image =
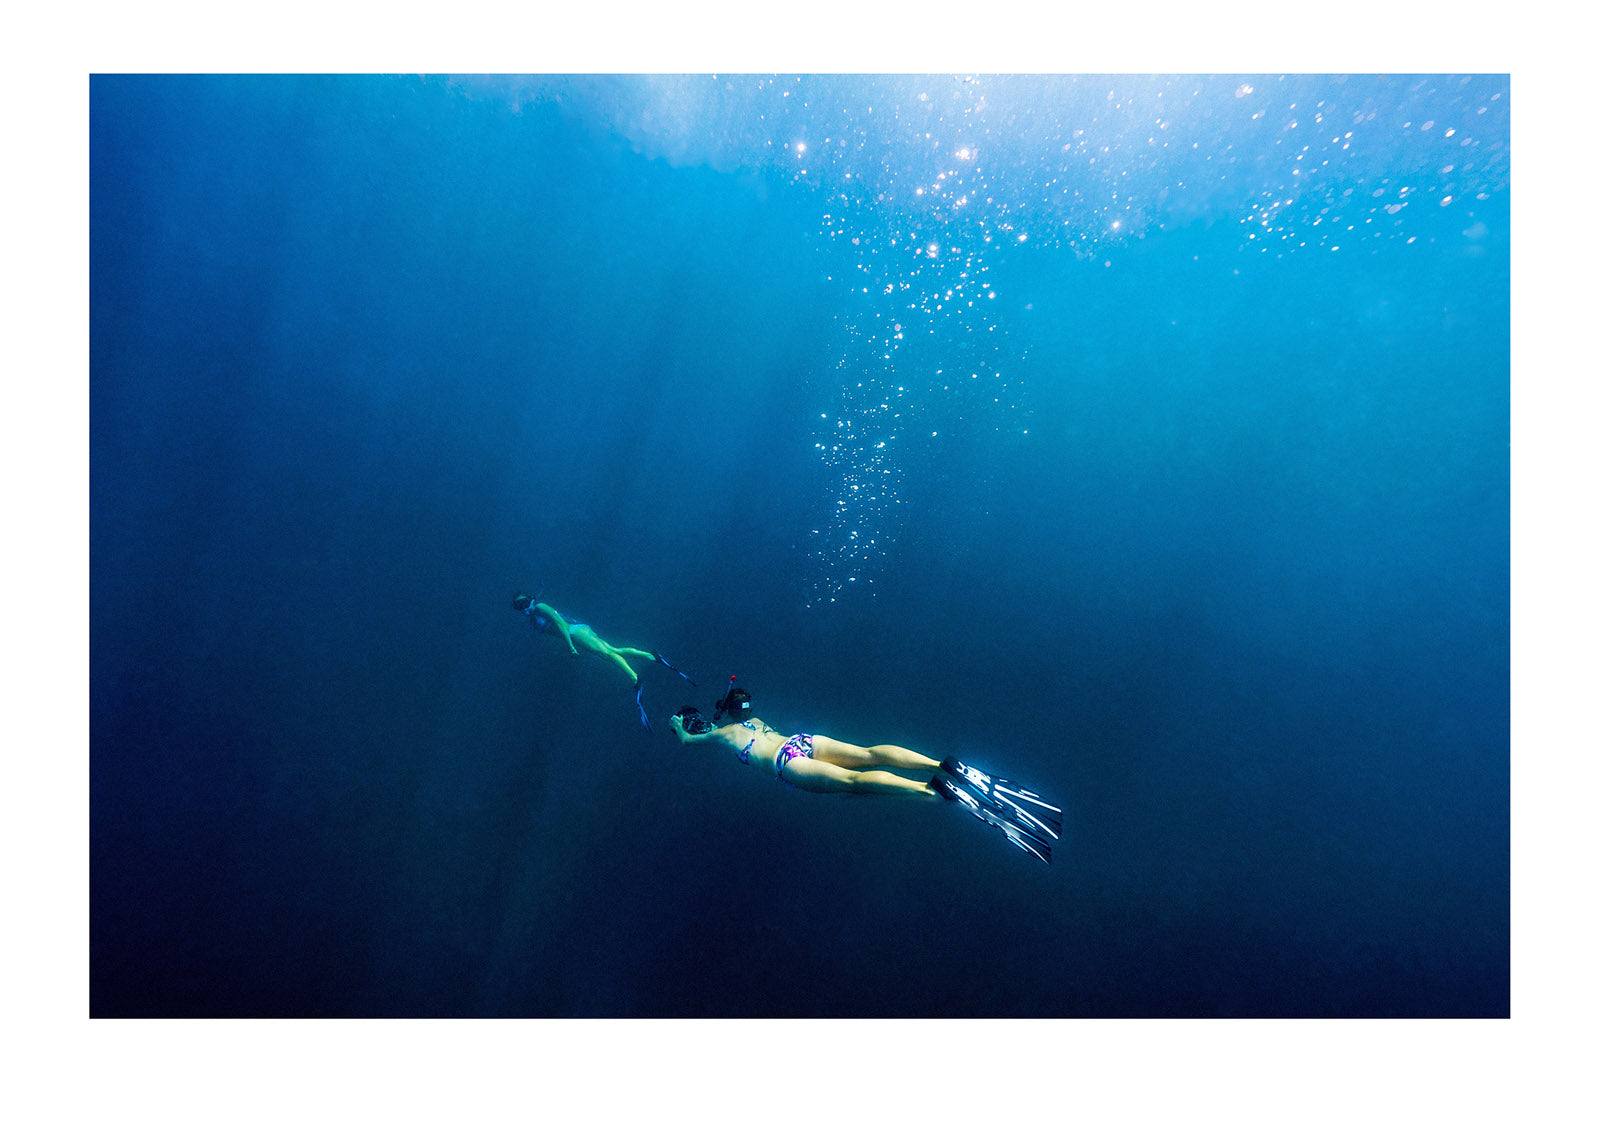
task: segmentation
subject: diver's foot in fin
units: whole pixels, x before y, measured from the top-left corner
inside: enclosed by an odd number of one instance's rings
[[[993,778],[975,767],[969,766],[953,758],[948,758],[940,763],[939,770],[953,778],[961,781],[986,803],[992,802]]]
[[[1020,826],[978,800],[964,785],[936,775],[931,782],[932,787],[942,798],[958,803],[978,820],[1001,831],[1010,843],[1037,859],[1047,864],[1051,862],[1052,848],[1049,842],[1028,829]]]
[[[652,655],[657,662],[683,677],[691,686],[698,686],[698,684],[685,673],[671,664],[658,652],[653,652]]]
[[[981,770],[952,758],[940,763],[940,769],[969,788],[986,804],[1008,820],[1036,833],[1042,832],[1052,840],[1059,839],[1062,830],[1061,809],[1045,801],[1035,793],[1025,790],[1006,780],[994,778]]]

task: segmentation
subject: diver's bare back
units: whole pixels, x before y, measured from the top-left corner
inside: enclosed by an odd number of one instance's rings
[[[788,736],[772,729],[759,718],[752,718],[743,723],[728,724],[716,728],[708,733],[742,760],[758,764],[770,770],[775,766],[777,753]],[[743,756],[748,747],[748,757]]]

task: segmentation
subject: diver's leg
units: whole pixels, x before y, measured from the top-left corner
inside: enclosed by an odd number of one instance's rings
[[[604,654],[619,666],[625,675],[629,678],[630,682],[636,685],[639,683],[639,677],[634,670],[616,650],[609,648]]]
[[[647,660],[653,663],[658,663],[679,675],[693,686],[699,686],[688,674],[677,668],[664,658],[660,652],[622,646],[612,646],[612,652],[617,655]]]
[[[781,775],[784,781],[806,791],[821,793],[840,793],[916,797],[938,800],[938,796],[927,783],[912,780],[881,770],[856,771],[818,760],[814,758],[792,758],[785,766]]]
[[[589,626],[585,625],[574,630],[571,635],[574,642],[584,650],[612,661],[617,664],[632,684],[638,685],[639,681],[638,675],[622,656],[619,649],[614,648],[602,639]]]
[[[813,738],[813,758],[825,762],[848,769],[862,769],[879,766],[932,773],[940,768],[938,762],[910,749],[889,745],[883,745],[865,748],[816,734]]]

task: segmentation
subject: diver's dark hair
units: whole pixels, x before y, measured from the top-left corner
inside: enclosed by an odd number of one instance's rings
[[[729,690],[724,698],[718,702],[717,706],[720,712],[729,715],[736,722],[744,722],[752,713],[750,693],[741,688],[734,687]]]
[[[534,602],[534,598],[528,596],[527,594],[519,592],[514,598],[512,602],[513,609],[517,611],[526,611]]]

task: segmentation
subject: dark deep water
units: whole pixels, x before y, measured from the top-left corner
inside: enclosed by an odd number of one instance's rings
[[[100,78],[91,83],[91,1012],[96,1016],[1204,1016],[1507,1016],[1509,1012],[1509,193],[1400,213],[1406,236],[1274,255],[1245,244],[1237,214],[1175,213],[1103,255],[1040,239],[989,252],[996,365],[1028,382],[1021,407],[933,395],[899,464],[893,538],[837,600],[817,600],[817,529],[839,481],[816,456],[819,414],[836,413],[850,244],[821,237],[822,191],[765,174],[648,153],[555,100],[521,105],[422,79]],[[773,725],[969,758],[1063,803],[1067,834],[1046,869],[954,810],[798,794],[728,760],[681,752],[664,723],[686,692],[665,668],[644,672],[658,734],[643,732],[621,676],[533,634],[508,599],[542,583],[548,600],[616,641],[658,649],[697,677],[704,710],[734,671]],[[901,354],[905,372],[967,360],[938,334]]]

